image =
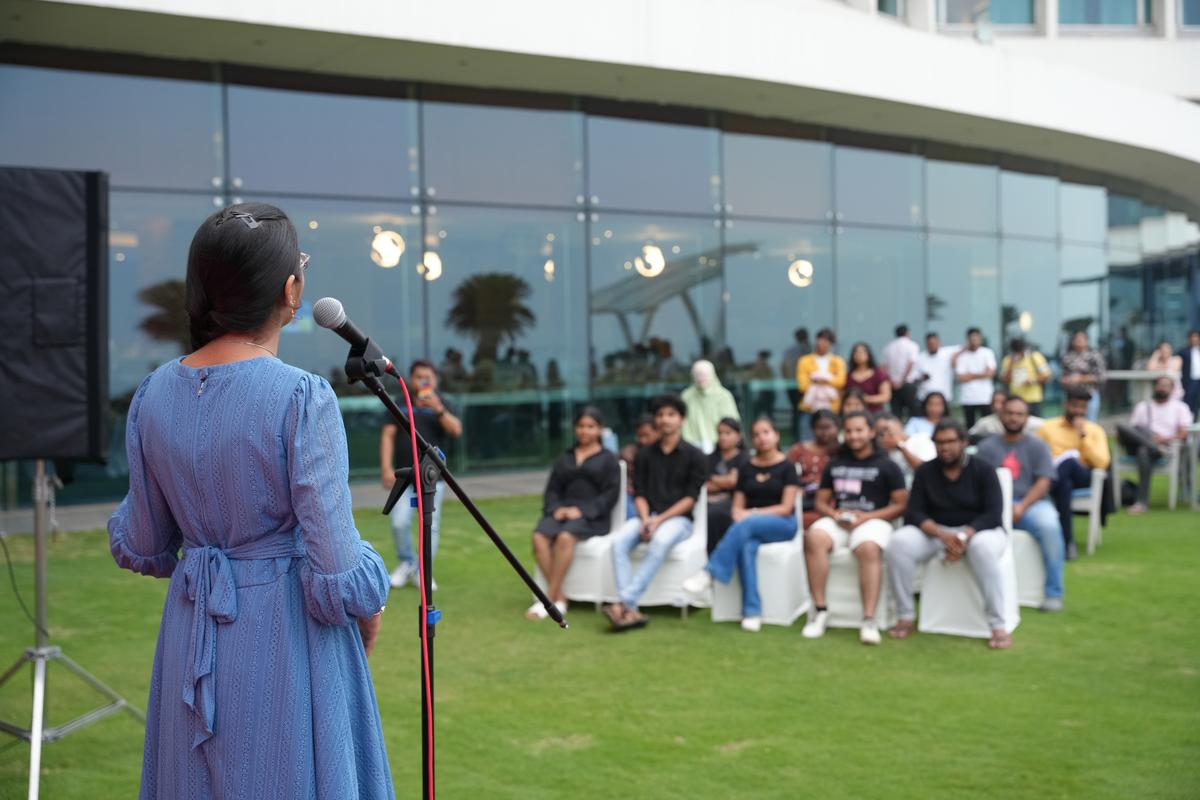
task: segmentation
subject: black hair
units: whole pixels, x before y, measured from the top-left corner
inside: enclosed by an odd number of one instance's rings
[[[865,349],[867,356],[867,366],[872,370],[876,369],[877,365],[871,348],[867,343],[860,341],[854,344],[850,350],[849,365],[851,370],[856,368],[854,360],[854,353],[857,348],[861,347]]]
[[[927,340],[931,338],[941,338],[937,331],[928,331],[925,335],[925,339]]]
[[[657,415],[658,411],[666,407],[670,407],[677,411],[683,417],[687,417],[687,405],[678,394],[669,393],[660,395],[651,400],[649,408],[651,413]]]
[[[1064,393],[1064,401],[1080,401],[1090,402],[1092,395],[1091,390],[1083,386],[1069,386]]]
[[[900,420],[895,414],[885,411],[883,411],[873,417],[876,424],[881,421],[885,421]]]
[[[1014,352],[1022,352],[1026,350],[1027,346],[1025,340],[1019,336],[1011,340],[1010,345],[1010,349]]]
[[[833,330],[828,327],[824,327],[817,332],[816,337],[818,339],[824,338],[832,344],[836,344],[836,336]]]
[[[850,420],[857,418],[861,418],[867,421],[868,428],[873,428],[874,421],[872,416],[869,412],[863,411],[853,411],[844,415],[842,419],[842,427],[844,428]]]
[[[794,332],[794,338],[798,341],[807,340],[809,336],[808,328],[804,327],[799,327]]]
[[[901,324],[895,327],[894,333],[896,337],[902,337],[907,335],[909,329],[906,324]]]
[[[417,358],[410,365],[408,374],[411,375],[416,370],[420,368],[426,368],[433,371],[436,376],[437,372],[435,365],[429,359]]]
[[[197,349],[229,332],[246,333],[259,330],[272,319],[287,279],[300,271],[298,238],[295,228],[285,213],[275,206],[262,203],[240,203],[211,214],[197,229],[189,248],[185,290],[185,302],[192,348]]]
[[[584,418],[590,418],[596,422],[599,427],[604,428],[604,423],[603,414],[596,406],[588,404],[578,409],[573,419],[573,425],[577,425]]]
[[[820,409],[812,414],[810,423],[810,427],[815,428],[816,424],[822,420],[829,419],[839,428],[841,427],[841,422],[839,417],[836,413],[829,409]]]
[[[772,429],[778,433],[778,429],[773,419],[769,416],[763,413],[754,419],[751,424],[751,429],[760,422],[764,422],[770,425]]]
[[[724,417],[718,421],[718,427],[724,425],[739,434],[743,432],[739,421],[731,417]]]
[[[922,400],[922,416],[927,418],[928,404],[931,398],[936,397],[940,398],[942,400],[946,415],[949,415],[949,404],[944,394],[937,391],[932,391]]]
[[[1020,402],[1025,405],[1028,410],[1029,404],[1027,400],[1020,396],[1015,394],[1005,394],[1003,404],[1006,405],[1010,402]]]
[[[637,419],[634,428],[635,431],[640,428],[646,426],[653,428],[655,427],[655,420],[653,415],[648,413],[642,413]]]
[[[1200,335],[1200,329],[1195,329],[1195,328],[1189,330],[1187,335],[1189,338],[1193,335]]]
[[[966,441],[969,437],[965,426],[962,421],[952,417],[945,417],[937,423],[934,429],[933,438],[941,431],[950,430],[954,431],[960,440]]]
[[[982,332],[978,327],[972,326],[967,329],[966,334],[968,337],[973,334],[978,334],[982,336]]]
[[[844,407],[845,402],[852,397],[857,398],[863,402],[864,407],[867,405],[864,392],[857,388],[851,388],[846,391],[842,400],[842,404]]]

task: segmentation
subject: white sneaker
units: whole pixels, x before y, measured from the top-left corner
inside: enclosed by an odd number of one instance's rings
[[[565,601],[556,601],[554,604],[559,612],[565,618],[568,608],[568,601],[564,600]]]
[[[704,595],[711,591],[713,582],[710,573],[706,570],[702,569],[684,581],[682,585],[683,589],[690,594],[700,596]]]
[[[757,633],[761,630],[762,622],[762,618],[759,616],[754,616],[750,617],[744,617],[741,621],[741,627],[744,631]]]
[[[861,625],[860,630],[860,642],[866,645],[877,645],[881,643],[881,638],[877,623],[873,620],[864,620]]]
[[[532,620],[548,619],[548,613],[540,601],[534,601],[527,611],[525,613],[525,618]]]
[[[391,588],[400,588],[406,585],[416,577],[416,570],[414,566],[406,562],[402,562],[391,572],[390,579]]]
[[[826,632],[828,611],[820,611],[809,617],[809,620],[802,630],[802,636],[809,639],[821,638]]]

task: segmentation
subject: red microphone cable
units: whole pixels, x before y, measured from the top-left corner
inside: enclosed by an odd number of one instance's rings
[[[433,701],[430,676],[428,634],[428,611],[424,581],[426,577],[424,565],[424,538],[426,534],[424,526],[422,485],[413,406],[406,382],[389,364],[389,372],[396,377],[403,391],[406,403],[409,423],[411,450],[413,458],[412,488],[417,500],[418,528],[419,532],[417,544],[418,571],[421,581],[419,585],[421,616],[421,644],[423,675],[423,686],[426,702],[427,721],[429,733],[428,761],[425,766],[428,775],[429,795],[432,800],[434,796],[434,744]]]

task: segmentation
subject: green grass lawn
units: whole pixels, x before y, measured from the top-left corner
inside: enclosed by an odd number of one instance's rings
[[[589,606],[573,610],[570,631],[521,618],[530,596],[456,503],[444,514],[438,602],[446,614],[436,641],[440,795],[453,798],[1146,797],[1200,797],[1200,646],[1195,615],[1200,560],[1200,515],[1183,510],[1112,519],[1099,554],[1068,565],[1066,612],[1052,617],[1026,609],[1011,652],[989,652],[981,640],[924,635],[870,649],[859,645],[855,631],[834,630],[819,642],[802,641],[799,624],[748,635],[735,624],[713,625],[705,612],[656,611],[648,629],[615,637]],[[119,570],[108,555],[106,538],[99,532],[59,536],[51,549],[50,616],[55,643],[140,706],[145,700],[165,583]],[[420,796],[415,591],[393,593],[372,663],[398,796]],[[137,795],[143,731],[131,716],[111,717],[44,748],[43,798],[128,798]],[[525,554],[538,500],[512,497],[480,504],[517,552]],[[5,668],[31,637],[4,574],[0,590],[0,658]],[[50,669],[51,722],[86,709],[93,696],[59,666]],[[0,755],[0,798],[24,797],[28,745],[4,743]],[[0,691],[0,718],[28,722],[28,680],[20,678]],[[32,602],[31,540],[9,539],[22,592]],[[361,531],[388,557],[386,520],[376,513],[361,512]]]

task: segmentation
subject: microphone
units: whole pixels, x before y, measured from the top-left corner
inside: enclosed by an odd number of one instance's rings
[[[366,351],[371,341],[348,317],[341,302],[335,298],[325,297],[317,301],[313,309],[313,319],[320,326],[331,330],[350,344],[353,350]],[[378,353],[385,363],[386,371],[394,375],[396,374],[393,364],[384,354]]]

